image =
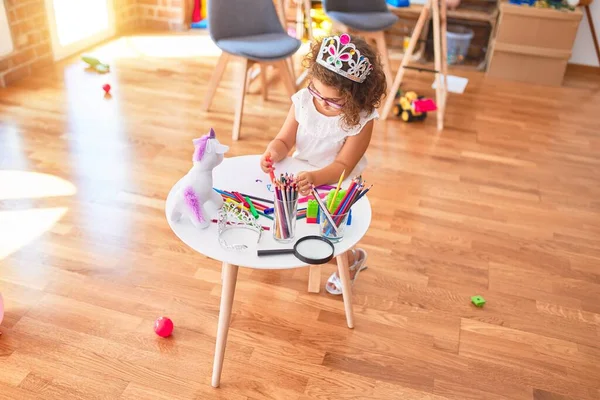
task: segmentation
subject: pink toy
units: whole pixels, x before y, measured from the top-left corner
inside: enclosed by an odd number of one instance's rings
[[[111,89],[111,86],[108,84],[103,85],[102,87],[106,94],[109,94]]]
[[[415,112],[420,113],[422,113],[434,111],[437,109],[435,102],[431,99],[416,99],[418,100],[414,100],[413,105]]]
[[[217,218],[217,214],[223,203],[221,195],[213,191],[212,170],[224,160],[224,153],[228,151],[228,146],[222,145],[217,139],[214,131],[212,128],[209,133],[198,139],[192,140],[195,147],[193,158],[193,166],[187,174],[178,184],[174,200],[168,204],[167,215],[171,221],[177,222],[184,218],[188,219],[197,228],[204,229],[211,225],[211,220]]]
[[[164,338],[168,337],[172,334],[174,327],[172,320],[166,317],[160,317],[155,321],[154,328],[155,333],[160,336]]]

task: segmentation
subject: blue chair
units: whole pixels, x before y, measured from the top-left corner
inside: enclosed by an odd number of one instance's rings
[[[222,54],[213,73],[205,98],[203,109],[208,111],[224,71],[230,59],[237,57],[241,59],[244,72],[237,99],[232,137],[234,141],[239,139],[249,69],[256,64],[260,64],[263,80],[267,66],[272,65],[279,68],[281,77],[290,96],[294,94],[296,90],[295,80],[291,68],[290,58],[299,48],[302,42],[289,36],[284,30],[272,0],[254,0],[250,1],[230,0],[214,0],[208,2],[209,33],[216,45],[222,50]],[[263,93],[266,97],[266,87],[263,87]]]
[[[387,46],[385,39],[384,30],[390,28],[398,21],[398,17],[389,10],[386,0],[323,0],[324,9],[329,17],[333,20],[336,25],[340,25],[350,31],[371,40],[375,42],[381,57],[388,86],[392,87],[392,75],[390,67]]]

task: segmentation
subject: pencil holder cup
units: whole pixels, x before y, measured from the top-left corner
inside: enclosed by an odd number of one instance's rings
[[[288,200],[290,201],[274,199],[273,228],[272,230],[274,239],[278,242],[283,243],[288,243],[294,240],[296,227],[297,209],[298,200]]]
[[[349,214],[349,212],[344,213],[330,215],[335,223],[337,229],[334,229],[329,220],[325,217],[323,213],[320,213],[320,223],[320,232],[321,236],[326,238],[335,243],[342,241],[344,236],[345,231]]]

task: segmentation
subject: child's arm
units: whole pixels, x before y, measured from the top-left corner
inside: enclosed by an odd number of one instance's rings
[[[285,121],[278,135],[270,142],[261,158],[261,167],[265,173],[269,173],[273,169],[271,164],[284,160],[294,146],[296,142],[296,135],[298,127],[298,123],[295,117],[295,108],[293,104]]]
[[[338,182],[339,178],[344,170],[348,175],[352,172],[365,153],[370,143],[374,124],[372,119],[363,128],[359,134],[347,138],[345,143],[333,163],[319,170],[308,172],[301,172],[298,176],[299,185],[301,194],[305,195],[309,193],[311,184],[318,186],[326,184],[333,184]]]

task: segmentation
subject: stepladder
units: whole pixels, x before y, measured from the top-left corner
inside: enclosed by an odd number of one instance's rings
[[[396,95],[403,81],[406,70],[415,70],[433,73],[435,77],[437,114],[437,129],[442,130],[444,126],[444,120],[447,95],[447,84],[446,80],[447,72],[447,23],[446,0],[427,0],[420,14],[410,39],[409,44],[403,57],[400,67],[390,88],[381,113],[381,117],[383,120],[387,119],[394,105]],[[433,28],[434,60],[434,69],[425,68],[409,65],[416,47],[423,31],[429,22],[431,17]]]

